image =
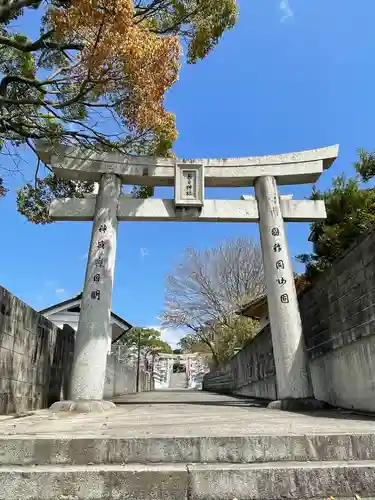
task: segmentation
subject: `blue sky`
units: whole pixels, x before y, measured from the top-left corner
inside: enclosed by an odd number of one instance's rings
[[[183,66],[178,82],[167,96],[167,108],[176,113],[179,135],[175,150],[179,157],[233,157],[280,153],[340,144],[340,156],[332,168],[323,174],[318,186],[325,189],[340,172],[351,173],[357,147],[375,148],[374,124],[375,108],[374,32],[375,4],[373,0],[282,0],[240,0],[240,15],[238,24],[234,30],[226,34],[219,46],[206,60],[194,66]],[[91,223],[62,222],[46,226],[33,226],[15,211],[15,190],[31,177],[31,165],[23,164],[24,173],[8,180],[12,191],[0,204],[0,214],[2,223],[0,283],[35,309],[46,307],[81,292],[91,228]],[[113,310],[136,326],[156,325],[163,306],[165,276],[189,244],[199,248],[211,247],[228,238],[247,235],[259,240],[257,224],[209,224],[141,223],[120,223],[113,304]],[[308,251],[308,224],[288,224],[288,236],[292,255]],[[241,193],[251,193],[251,189],[232,190],[218,189],[207,192],[208,197],[239,199]],[[295,199],[309,196],[312,186],[282,187],[281,193],[292,193]],[[165,332],[165,338],[170,341],[176,340],[178,332]],[[159,190],[157,196],[166,194]]]

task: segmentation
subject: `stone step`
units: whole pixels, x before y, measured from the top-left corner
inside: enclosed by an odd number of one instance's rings
[[[236,500],[325,499],[332,495],[336,498],[355,498],[356,494],[367,499],[375,497],[375,460],[352,462],[279,462],[258,464],[162,464],[146,465],[138,464],[89,466],[85,465],[0,466],[0,500],[53,500],[57,499],[94,500],[125,499],[130,500]]]
[[[147,464],[158,463],[240,463],[294,461],[332,461],[375,460],[375,434],[343,434],[267,436],[267,435],[250,436],[170,437],[166,436],[158,437],[117,438],[107,437],[67,437],[61,435],[55,436],[23,436],[0,438],[0,465],[8,466],[15,465],[33,465],[58,464],[73,465],[141,463]]]

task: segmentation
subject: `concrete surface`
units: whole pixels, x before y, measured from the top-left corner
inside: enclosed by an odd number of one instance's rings
[[[128,395],[112,400],[119,405],[106,414],[92,415],[54,414],[48,410],[40,410],[29,416],[22,418],[14,418],[9,415],[0,415],[0,437],[12,436],[55,437],[59,438],[98,437],[134,438],[141,437],[172,437],[233,436],[328,435],[375,433],[375,418],[358,416],[343,412],[327,411],[314,412],[310,414],[299,414],[267,409],[264,402],[245,398],[239,398],[200,391],[178,390],[148,392]]]
[[[189,498],[193,500],[247,500],[251,499],[268,500],[318,498],[326,499],[330,496],[345,495],[354,498],[355,494],[363,495],[369,492],[375,492],[375,461],[349,463],[343,462],[318,462],[313,464],[296,462],[287,463],[255,464],[241,465],[237,464],[223,465],[212,464],[208,465],[202,464],[188,466],[191,492]]]
[[[0,415],[24,412],[48,407],[57,401],[69,398],[69,386],[75,341],[74,320],[71,325],[66,324],[61,328],[42,314],[34,310],[4,288],[0,286]],[[118,361],[116,356],[107,355],[104,393],[104,398],[109,399],[118,395],[135,392],[136,380],[136,367],[129,366],[124,362]],[[146,374],[142,368],[140,375],[140,390],[151,390],[151,374]]]
[[[0,416],[0,464],[42,464],[51,463],[78,464],[108,462],[112,463],[151,462],[239,462],[297,460],[375,460],[375,419],[339,412],[321,411],[308,414],[300,414],[268,409],[259,401],[194,391],[173,391],[169,390],[129,395],[117,399],[118,407],[103,414],[55,414],[47,410],[39,411],[32,415],[20,418]]]
[[[181,372],[183,373],[172,373],[171,375],[169,387],[171,389],[179,390],[182,389],[186,389],[188,385],[188,382],[187,373]]]
[[[233,394],[237,396],[252,397],[258,398],[262,398],[273,401],[277,399],[276,384],[276,376],[270,376],[263,380],[258,380],[255,382],[248,384],[246,384],[238,388],[233,390]]]
[[[163,437],[107,438],[98,433],[98,437],[37,437],[32,435],[15,437],[11,435],[0,439],[0,465],[80,465],[109,463],[114,464],[124,464],[141,463],[145,464],[176,463],[232,463],[243,464],[257,462],[261,463],[277,461],[338,461],[375,460],[375,434],[344,435],[346,434],[316,436],[312,435],[262,436],[241,436]]]
[[[351,344],[327,353],[323,356],[310,360],[310,370],[315,394],[318,399],[328,401],[333,405],[350,408],[355,408],[359,410],[375,411],[375,335],[371,334]],[[369,327],[373,331],[375,324],[374,320]],[[348,373],[348,366],[350,369]]]
[[[115,465],[87,466],[66,466],[14,467],[0,467],[0,500],[49,500],[53,499],[66,500],[110,500],[114,499],[129,500],[182,500],[186,498],[188,479],[188,473],[186,465],[172,465],[144,466],[140,465],[122,466]]]
[[[375,498],[375,418],[337,411],[323,411],[306,414],[300,414],[267,409],[264,402],[189,390],[168,390],[124,396],[116,399],[117,407],[103,414],[56,414],[46,409],[24,417],[0,416],[0,500],[62,500],[106,500],[115,499],[138,500],[232,500],[295,498],[311,499],[326,498],[331,494],[338,498],[353,498],[356,492],[363,498]]]
[[[15,467],[0,467],[0,500],[49,500],[55,498],[82,500],[122,499],[163,500],[246,500],[255,499],[264,500],[326,498],[330,495],[340,495],[354,498],[355,493],[362,495],[368,491],[375,492],[374,461],[351,463],[288,463],[233,465],[193,465],[140,465],[65,466]]]

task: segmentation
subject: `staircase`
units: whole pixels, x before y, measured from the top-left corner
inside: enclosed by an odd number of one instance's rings
[[[188,382],[187,375],[184,371],[179,373],[172,373],[171,376],[169,388],[177,390],[182,389],[186,389],[188,385]]]
[[[338,500],[354,499],[357,493],[362,499],[375,499],[375,420],[334,411],[300,414],[263,408],[261,402],[196,391],[158,391],[118,397],[118,407],[103,414],[90,414],[54,416],[47,412],[38,412],[33,416],[18,418],[11,417],[0,420],[0,500],[278,500],[282,499],[307,500],[322,500],[333,496]],[[177,381],[182,380],[182,374],[175,374]]]

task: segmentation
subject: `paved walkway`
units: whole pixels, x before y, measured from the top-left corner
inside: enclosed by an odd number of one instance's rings
[[[26,417],[0,416],[0,437],[46,437],[65,438],[92,437],[131,438],[223,436],[282,435],[332,434],[375,433],[375,418],[355,415],[337,411],[323,411],[306,414],[299,414],[267,409],[259,402],[247,399],[237,398],[198,391],[181,390],[177,391],[168,390],[128,395],[116,399],[117,408],[102,414],[54,414],[47,410],[38,411]]]

